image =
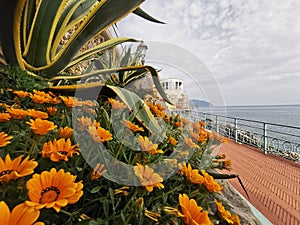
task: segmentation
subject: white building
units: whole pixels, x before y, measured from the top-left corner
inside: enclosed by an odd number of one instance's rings
[[[188,109],[189,107],[189,100],[188,96],[185,91],[183,87],[183,83],[182,79],[176,78],[170,78],[166,79],[160,80],[163,88],[170,100],[174,103],[176,108],[179,109]]]

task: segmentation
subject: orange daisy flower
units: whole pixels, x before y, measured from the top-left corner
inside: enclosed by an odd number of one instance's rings
[[[40,174],[34,174],[32,178],[26,182],[26,188],[28,189],[28,193],[29,201],[25,201],[25,204],[31,207],[34,207],[38,209],[44,208],[54,208],[58,213],[62,207],[64,207],[68,204],[73,204],[77,202],[83,194],[82,188],[83,186],[82,181],[75,183],[76,177],[70,174],[70,172],[65,173],[63,169],[60,169],[58,172],[54,167],[49,171],[44,171]]]
[[[88,131],[92,138],[95,142],[105,142],[113,139],[112,136],[112,135],[109,131],[104,129],[105,128],[100,127],[90,126],[88,127]]]
[[[168,138],[168,139],[171,145],[176,146],[178,142],[176,139],[171,136]]]
[[[224,160],[226,161],[221,161],[222,166],[224,169],[231,170],[232,169],[231,165],[232,167],[232,161],[230,160]]]
[[[193,199],[189,199],[189,197],[185,194],[179,194],[179,201],[181,208],[183,216],[182,219],[183,220],[185,224],[190,225],[213,225],[213,224],[208,216],[208,212],[205,211],[201,212],[202,211],[202,207],[197,205],[197,202]]]
[[[38,222],[34,223],[38,218],[40,214],[40,211],[34,208],[30,207],[23,203],[18,205],[14,207],[12,211],[10,213],[10,209],[4,201],[0,201],[0,213],[1,211],[0,224],[3,225],[44,225],[44,223],[42,222]]]
[[[157,105],[156,103],[156,107],[161,111],[167,110],[166,109],[166,108],[160,104],[158,103]]]
[[[50,104],[55,105],[60,103],[61,102],[60,98],[56,97],[52,97],[50,101],[49,102]]]
[[[0,103],[0,109],[3,110],[9,108],[10,108],[10,106],[4,103]]]
[[[220,192],[223,188],[218,184],[219,183],[215,181],[212,176],[208,174],[205,170],[201,170],[201,172],[204,178],[204,184],[207,189],[211,192]]]
[[[236,214],[235,214],[231,216],[231,220],[233,221],[233,225],[241,225],[241,223],[238,215]]]
[[[173,124],[177,127],[181,127],[182,125],[183,124],[179,121],[178,121]]]
[[[42,148],[42,157],[46,158],[50,158],[51,161],[56,162],[64,160],[64,161],[68,161],[68,158],[73,156],[73,154],[80,154],[77,152],[81,149],[78,148],[78,144],[72,145],[70,139],[64,140],[66,139],[62,138],[57,141],[56,139],[55,139],[44,144]]]
[[[7,110],[7,111],[13,119],[20,120],[24,118],[30,114],[25,110],[21,109],[10,108],[8,109]]]
[[[96,103],[91,101],[92,100],[87,100],[89,101],[85,101],[82,103],[86,106],[91,107],[95,107],[96,105]]]
[[[191,138],[188,138],[184,135],[183,134],[184,139],[184,143],[190,148],[195,148],[199,149],[200,147],[196,144],[193,142]]]
[[[30,119],[30,122],[25,122],[30,125],[30,127],[35,134],[42,135],[46,135],[49,131],[54,130],[57,126],[52,122],[47,120],[43,120],[39,118],[38,118],[34,120],[32,119]]]
[[[163,178],[158,174],[154,172],[154,170],[147,165],[144,166],[140,164],[137,164],[137,166],[134,166],[134,171],[136,175],[139,179],[141,183],[141,185],[145,186],[148,192],[152,192],[154,187],[158,187],[159,189],[164,188],[164,185],[160,182],[163,182]]]
[[[141,197],[135,201],[135,203],[138,208],[142,208],[144,205],[144,199],[145,198]]]
[[[228,143],[228,139],[222,136],[216,132],[214,131],[212,131],[209,135],[209,136],[212,140],[216,140],[219,141],[223,143]]]
[[[144,138],[141,136],[139,136],[138,139],[138,141],[143,151],[146,151],[152,154],[153,155],[157,154],[158,153],[163,153],[163,151],[161,150],[157,150],[158,146],[157,144],[153,144],[152,141],[149,140],[148,137],[145,136]]]
[[[73,133],[73,129],[67,126],[63,128],[59,128],[59,138],[67,138],[71,137],[71,136]]]
[[[217,156],[221,159],[225,159],[226,157],[226,155],[224,154],[222,154]]]
[[[131,122],[127,120],[124,120],[123,122],[125,126],[131,130],[131,131],[135,132],[139,131],[143,132],[144,130],[143,128],[138,126],[139,125],[136,125]]]
[[[184,118],[181,118],[181,121],[183,125],[191,124],[190,123],[190,121]]]
[[[129,192],[127,191],[129,188],[128,186],[124,186],[120,188],[114,190],[114,195],[118,195],[127,196],[129,195]],[[136,202],[135,202],[137,206],[139,206],[139,202],[141,204],[143,204],[141,201],[143,200],[140,200],[144,198],[138,198],[140,199],[136,200]]]
[[[215,198],[214,201],[217,206],[218,211],[220,216],[229,224],[238,225],[240,225],[240,221],[238,215],[233,215],[228,211],[225,209],[221,202],[218,202]]]
[[[101,126],[99,121],[98,123],[95,119],[92,125],[96,127],[100,127]]]
[[[96,180],[100,178],[107,170],[104,169],[104,164],[102,164],[98,163],[95,167],[91,174],[91,180]]]
[[[150,102],[145,103],[147,104],[151,111],[152,112],[155,114],[156,114],[156,116],[160,118],[164,118],[165,117],[165,113],[161,110],[160,109],[157,105],[154,105]],[[164,109],[163,107],[162,109]]]
[[[8,113],[0,113],[0,122],[6,122],[10,120],[11,118],[10,114]]]
[[[206,123],[202,121],[200,121],[198,122],[201,127],[205,127],[206,125]]]
[[[127,108],[127,106],[123,103],[119,101],[112,98],[108,98],[108,101],[114,109],[118,109]]]
[[[84,106],[82,109],[82,111],[88,115],[96,115],[97,113],[95,109],[96,108],[91,108]]]
[[[191,130],[189,133],[194,141],[199,142],[206,142],[209,136],[209,133],[205,131],[202,130],[196,133],[195,132]]]
[[[92,123],[91,118],[82,116],[82,117],[77,119],[78,121],[77,128],[79,131],[83,131],[88,128],[88,127],[92,125]]]
[[[82,106],[83,104],[83,102],[76,99],[77,98],[72,97],[60,96],[60,97],[63,101],[66,106],[71,108],[72,107]]]
[[[33,109],[28,109],[27,111],[32,118],[37,118],[46,119],[48,118],[48,114],[42,111]]]
[[[145,210],[145,216],[154,221],[156,222],[160,221],[157,219],[162,216],[158,213],[153,212],[148,210]]]
[[[7,136],[9,135],[3,132],[0,132],[0,147],[3,147],[11,143],[10,140],[14,137],[12,136]]]
[[[47,111],[50,116],[54,116],[56,114],[57,110],[57,108],[51,107],[47,107]]]
[[[36,168],[38,164],[36,161],[30,160],[29,161],[29,156],[28,156],[21,162],[22,155],[13,160],[11,160],[10,156],[6,154],[5,160],[4,162],[2,158],[0,158],[0,183],[3,182],[7,182],[11,180],[15,180],[21,177],[23,177],[31,174],[34,172],[34,168]]]
[[[182,174],[192,183],[199,184],[203,184],[204,182],[204,177],[201,175],[200,175],[198,170],[196,169],[192,169],[191,164],[190,166],[189,162],[187,166],[185,162],[184,162],[180,164],[179,163],[179,167]]]
[[[48,94],[42,91],[38,91],[34,90],[33,93],[35,94],[31,94],[30,92],[29,96],[32,100],[34,102],[38,104],[40,104],[49,103],[52,99],[52,97]]]
[[[23,98],[27,97],[29,94],[29,93],[25,91],[20,90],[18,91],[14,91],[12,92],[18,96],[18,97]]]

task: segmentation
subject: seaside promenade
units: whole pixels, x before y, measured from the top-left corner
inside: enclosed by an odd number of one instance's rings
[[[239,175],[251,199],[248,199],[237,179],[231,179],[230,182],[246,199],[270,221],[275,225],[300,225],[300,164],[294,162],[272,154],[264,154],[262,150],[243,144],[236,143],[230,139],[229,142],[221,145],[219,154],[225,154],[227,159],[230,159],[233,163],[231,171],[222,171],[222,173],[237,174]]]

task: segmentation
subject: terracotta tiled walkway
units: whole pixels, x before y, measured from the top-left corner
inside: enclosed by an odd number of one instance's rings
[[[300,165],[289,160],[285,159],[269,154],[265,155],[262,151],[243,144],[238,144],[230,140],[229,143],[222,144],[219,154],[226,154],[226,158],[232,160],[233,164],[232,169],[229,173],[234,173],[239,175],[248,192],[250,198],[249,202],[253,205],[270,221],[275,225],[300,225]],[[236,179],[229,180],[237,190],[247,199],[246,195]]]

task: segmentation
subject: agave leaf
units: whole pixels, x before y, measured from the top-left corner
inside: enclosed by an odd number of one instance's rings
[[[131,52],[129,48],[126,52],[124,57],[122,58],[120,66],[123,67],[127,66],[131,55]],[[122,72],[119,72],[119,79],[121,84],[123,84],[124,80],[124,71],[120,71]]]
[[[146,127],[150,132],[158,137],[162,135],[162,131],[157,121],[144,101],[138,96],[134,93],[126,89],[115,86],[107,85],[105,85],[109,88],[114,91],[117,95],[129,108],[132,112],[132,114],[136,116],[136,119]]]
[[[14,14],[16,6],[17,6],[18,0],[11,0],[9,1],[0,1],[0,34],[1,34],[0,38],[0,42],[2,49],[6,62],[8,62],[13,65],[17,65],[18,61],[15,53],[15,49],[13,36]]]
[[[3,65],[7,65],[6,61],[5,60],[2,52],[0,48],[0,66],[2,64]]]
[[[83,0],[79,7],[77,7],[75,12],[74,12],[70,18],[69,24],[71,23],[75,24],[73,23],[77,21],[79,20],[77,19],[82,17],[82,15],[87,15],[87,14],[95,5],[98,1],[99,0]],[[78,2],[78,0],[73,0],[73,2]]]
[[[35,14],[36,8],[36,2],[34,1],[27,1],[24,9],[23,22],[23,26],[20,27],[21,31],[22,36],[23,35],[21,39],[22,39],[21,46],[22,44],[22,49],[25,49],[27,45],[28,37],[30,33],[31,26],[33,22]],[[19,19],[21,19],[20,17]]]
[[[158,23],[165,24],[164,22],[158,20],[151,16],[139,7],[138,9],[137,7],[137,9],[133,11],[133,13],[143,18],[152,22]]]
[[[137,66],[127,67],[128,68],[135,68],[140,72],[136,74],[131,74],[131,76],[129,76],[123,81],[127,84],[132,81],[141,77],[142,75],[139,74],[145,74],[143,73],[149,72],[152,78],[154,84],[158,92],[164,100],[168,102],[169,104],[173,105],[173,104],[169,98],[167,96],[161,85],[157,72],[153,67],[145,65],[141,66]]]
[[[85,59],[89,57],[98,52],[100,52],[108,49],[122,43],[127,42],[135,42],[136,40],[129,38],[121,37],[117,37],[119,38],[114,38],[99,44],[96,46],[85,51],[84,52],[77,55],[76,56],[68,65],[66,68],[67,68],[71,67]]]
[[[66,32],[67,32],[86,17],[88,14],[98,1],[96,0],[79,0],[81,1],[72,0],[67,6],[64,10],[57,25],[56,30],[54,34],[55,40],[52,47],[51,53],[52,60],[58,54],[59,50],[59,44],[61,39],[62,39]]]
[[[138,74],[139,73],[135,74],[139,77],[136,78],[132,77],[129,78],[133,80],[136,79],[140,77],[139,75],[141,73],[150,72],[151,75],[155,86],[158,92],[164,100],[173,105],[173,104],[169,99],[163,89],[160,83],[160,81],[158,75],[156,71],[153,67],[145,65],[141,65],[143,66],[131,66],[120,68],[105,69],[86,74],[74,76],[57,76],[49,80],[53,81],[64,80],[66,79],[71,80],[79,80],[83,78],[86,78],[94,76],[110,74],[118,72],[127,71],[139,71],[141,72]],[[128,80],[126,80],[127,82],[128,84]]]
[[[143,69],[139,69],[131,73],[127,74],[127,75],[124,80],[124,84],[126,85],[132,82],[133,81],[138,79],[145,75],[147,72],[147,70]]]
[[[241,186],[246,194],[248,198],[249,200],[250,198],[246,189],[242,181],[239,176],[240,175],[234,174],[225,174],[209,171],[207,171],[209,175],[210,175],[215,179],[230,179],[237,178]]]
[[[75,95],[78,97],[89,100],[91,99],[95,99],[95,94],[98,95],[101,90],[101,95],[105,95],[109,97],[115,97],[115,93],[105,85],[103,85],[98,82],[90,82],[92,83],[82,84],[67,85],[51,87],[44,89],[47,91],[51,91],[55,93],[56,94],[60,94],[73,96]]]
[[[100,33],[130,13],[138,7],[144,0],[106,0],[103,4],[99,3],[100,6],[93,8],[91,12],[87,18],[83,21],[72,37],[53,62],[47,66],[43,68],[41,72],[47,75],[48,78],[52,78],[58,73],[65,68],[66,64],[72,60],[75,55],[85,43],[97,34]]]
[[[30,32],[30,37],[28,45],[25,50],[23,55],[26,61],[31,65],[35,67],[45,66],[50,63],[50,52],[51,46],[53,39],[53,35],[60,16],[63,11],[63,9],[67,3],[67,0],[58,1],[48,0],[44,0],[39,2],[38,9],[35,16]]]

